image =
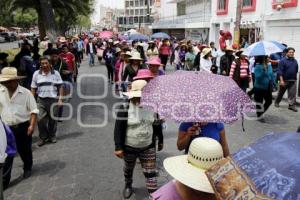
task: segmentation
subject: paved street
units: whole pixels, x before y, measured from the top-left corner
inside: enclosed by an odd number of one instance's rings
[[[0,43],[0,50],[3,51],[8,50],[14,48],[18,48],[18,42],[20,41],[16,41],[14,42],[10,42]]]
[[[80,88],[82,95],[89,96],[96,96],[102,94],[107,83],[94,75],[106,74],[105,66],[88,67],[86,60],[80,69],[80,75],[90,75],[82,78],[75,89],[74,95],[70,102],[74,111],[71,120],[59,123],[58,130],[58,143],[49,145],[39,148],[37,146],[37,132],[35,135],[33,147],[34,149],[34,164],[32,177],[22,181],[22,164],[19,157],[16,157],[13,170],[12,185],[5,193],[6,200],[66,200],[70,199],[79,200],[117,200],[122,199],[121,193],[123,188],[122,161],[114,156],[113,129],[114,123],[112,109],[113,105],[120,100],[113,97],[113,87],[109,85],[108,95],[101,99],[83,99],[78,97],[76,89]],[[267,123],[263,124],[256,121],[245,121],[246,132],[242,132],[241,122],[237,122],[232,125],[227,125],[226,130],[230,148],[232,152],[262,136],[271,131],[294,131],[300,123],[300,113],[295,113],[288,111],[286,102],[282,102],[281,108],[277,109],[272,106],[267,113],[266,118]],[[159,181],[160,185],[171,179],[162,168],[162,160],[167,156],[182,154],[176,150],[176,134],[178,125],[168,121],[165,133],[165,147],[163,151],[158,153],[159,173],[160,174]],[[146,192],[144,179],[138,163],[134,181],[135,194],[132,199],[142,200],[148,198]],[[89,124],[98,125],[104,122],[106,117],[108,123],[103,127],[88,127],[80,126],[78,122],[79,121],[86,125]],[[103,105],[106,105],[108,109],[107,116],[105,114]],[[78,108],[82,108],[81,113],[77,112]],[[95,103],[99,105],[86,105]],[[66,110],[66,114],[70,113]]]

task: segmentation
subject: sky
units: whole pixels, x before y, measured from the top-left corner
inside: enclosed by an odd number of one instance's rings
[[[100,12],[100,6],[101,4],[108,7],[115,8],[124,8],[124,0],[95,0],[96,2],[95,11],[93,15],[92,16],[92,23],[96,23],[99,22],[100,18],[99,20]]]

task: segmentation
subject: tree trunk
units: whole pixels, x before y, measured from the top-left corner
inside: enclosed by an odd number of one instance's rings
[[[48,0],[39,0],[40,4],[41,13],[42,21],[44,24],[45,30],[48,37],[51,42],[55,42],[56,38],[57,38],[57,34],[56,23],[53,10],[52,3]]]
[[[41,42],[42,41],[42,39],[43,41],[46,36],[46,32],[44,24],[42,18],[41,12],[40,11],[36,11],[38,12],[38,25],[40,37]]]

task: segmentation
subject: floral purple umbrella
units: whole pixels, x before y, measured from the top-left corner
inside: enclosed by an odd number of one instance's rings
[[[148,83],[142,91],[141,106],[148,108],[156,112],[163,118],[173,119],[177,122],[214,122],[231,123],[239,119],[240,114],[248,111],[252,111],[253,107],[253,103],[246,93],[244,93],[232,79],[228,77],[202,72],[177,71],[169,75],[161,76],[157,77]]]

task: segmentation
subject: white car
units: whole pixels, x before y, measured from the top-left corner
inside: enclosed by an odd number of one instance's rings
[[[0,43],[2,43],[6,42],[4,37],[1,37],[0,35]]]

